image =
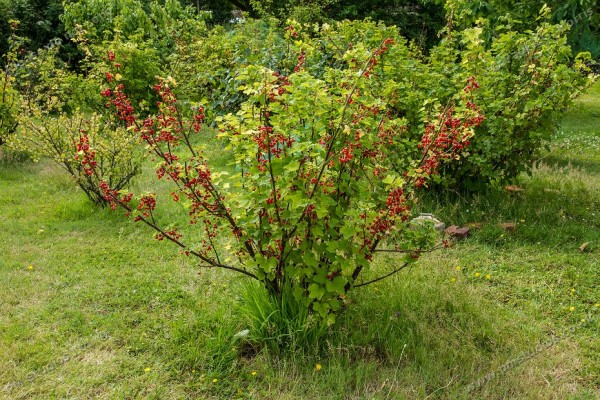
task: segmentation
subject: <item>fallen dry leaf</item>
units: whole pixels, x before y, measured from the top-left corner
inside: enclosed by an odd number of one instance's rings
[[[505,187],[505,190],[512,193],[520,192],[524,191],[524,189],[518,186],[514,185],[509,185]]]
[[[457,239],[463,239],[469,236],[470,234],[470,228],[468,227],[459,227],[455,225],[451,225],[453,226],[448,227],[445,231],[447,234]]]
[[[501,223],[497,225],[507,232],[512,232],[516,230],[517,226],[517,224],[515,223]]]

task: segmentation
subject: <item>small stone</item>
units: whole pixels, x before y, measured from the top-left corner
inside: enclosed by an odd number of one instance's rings
[[[453,225],[449,227],[444,231],[449,235],[457,239],[462,239],[467,238],[470,234],[470,228],[468,227],[458,227],[457,225]]]
[[[417,217],[412,220],[412,222],[414,222],[419,223],[423,221],[431,221],[434,225],[435,229],[439,231],[443,231],[445,228],[445,223],[436,218],[433,214],[429,213],[422,213]]]
[[[248,337],[250,333],[250,331],[249,329],[245,329],[235,334],[234,337],[236,339],[242,339]]]

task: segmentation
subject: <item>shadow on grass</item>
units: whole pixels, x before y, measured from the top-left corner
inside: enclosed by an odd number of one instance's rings
[[[587,174],[565,170],[547,170],[537,173],[532,177],[522,177],[520,184],[522,191],[511,192],[499,187],[491,188],[485,192],[467,194],[452,192],[427,193],[423,195],[421,207],[422,212],[433,212],[448,225],[463,225],[474,224],[482,227],[473,231],[474,240],[501,247],[511,243],[519,245],[526,244],[542,245],[551,248],[561,247],[566,245],[579,247],[583,242],[600,241],[600,187],[590,184]],[[507,233],[498,225],[502,223],[516,224],[516,230]]]
[[[188,382],[190,393],[197,396],[235,396],[242,387],[250,399],[253,392],[260,398],[261,386],[269,382],[269,396],[284,395],[288,398],[420,398],[438,392],[455,398],[468,397],[464,388],[498,365],[515,356],[534,343],[539,332],[532,325],[524,329],[510,312],[483,298],[461,283],[449,284],[444,274],[418,269],[374,285],[368,290],[358,289],[349,297],[347,306],[336,324],[319,337],[314,337],[293,351],[274,353],[268,346],[245,354],[244,342],[233,339],[235,332],[250,326],[236,308],[218,307],[213,316],[201,315],[201,309],[194,311],[198,318],[188,321],[178,321],[169,357],[174,361],[174,377]],[[525,384],[510,376],[503,382],[517,389]],[[189,380],[194,374],[203,376],[202,382]]]

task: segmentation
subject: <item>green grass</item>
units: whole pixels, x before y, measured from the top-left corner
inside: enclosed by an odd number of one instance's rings
[[[600,323],[600,288],[600,84],[580,99],[567,117],[549,152],[532,176],[520,178],[521,193],[509,193],[502,188],[466,199],[454,194],[424,199],[423,211],[432,211],[448,224],[482,223],[470,238],[449,249],[427,255],[417,265],[387,280],[351,293],[347,309],[326,335],[286,355],[250,348],[233,336],[250,325],[243,315],[242,293],[247,286],[246,279],[223,271],[200,269],[168,243],[155,242],[150,231],[121,217],[121,213],[95,209],[60,170],[50,163],[0,162],[0,399],[84,398],[345,399],[453,399],[457,398],[592,399],[600,397]],[[393,268],[395,258],[379,258],[373,268],[378,272]],[[514,232],[505,232],[496,225],[507,221],[519,224]],[[562,340],[536,354],[536,347],[558,338]],[[210,154],[226,159],[210,139]],[[168,218],[177,218],[174,210],[169,210]],[[587,251],[577,251],[587,241]]]
[[[600,93],[600,85],[596,84],[587,95],[583,96],[572,109],[563,121],[562,128],[555,139],[552,149],[543,161],[552,166],[567,166],[593,174],[600,173],[600,120],[600,108],[598,104]]]

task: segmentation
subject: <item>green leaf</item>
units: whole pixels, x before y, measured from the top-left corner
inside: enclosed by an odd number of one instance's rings
[[[353,237],[355,233],[355,229],[351,226],[349,225],[345,225],[341,228],[340,232],[341,232],[344,239],[349,239]]]
[[[383,184],[389,185],[394,183],[395,177],[391,175],[387,175],[382,181]]]
[[[303,260],[304,264],[309,267],[315,268],[319,265],[319,261],[312,252],[308,252],[304,255]]]
[[[334,254],[339,247],[339,243],[337,241],[333,240],[327,243],[327,251]]]
[[[320,300],[323,296],[325,293],[325,288],[319,284],[313,283],[308,288],[309,293],[309,297],[313,299]]]
[[[345,293],[345,286],[347,282],[347,280],[342,276],[337,276],[332,280],[327,282],[326,287],[327,287],[327,291],[332,293],[343,294]]]
[[[316,213],[318,218],[320,218],[320,219],[325,217],[328,215],[328,211],[326,207],[316,207],[315,210]]]
[[[295,172],[299,169],[300,165],[301,164],[297,161],[295,160],[291,162],[284,166],[284,170],[291,173]]]

